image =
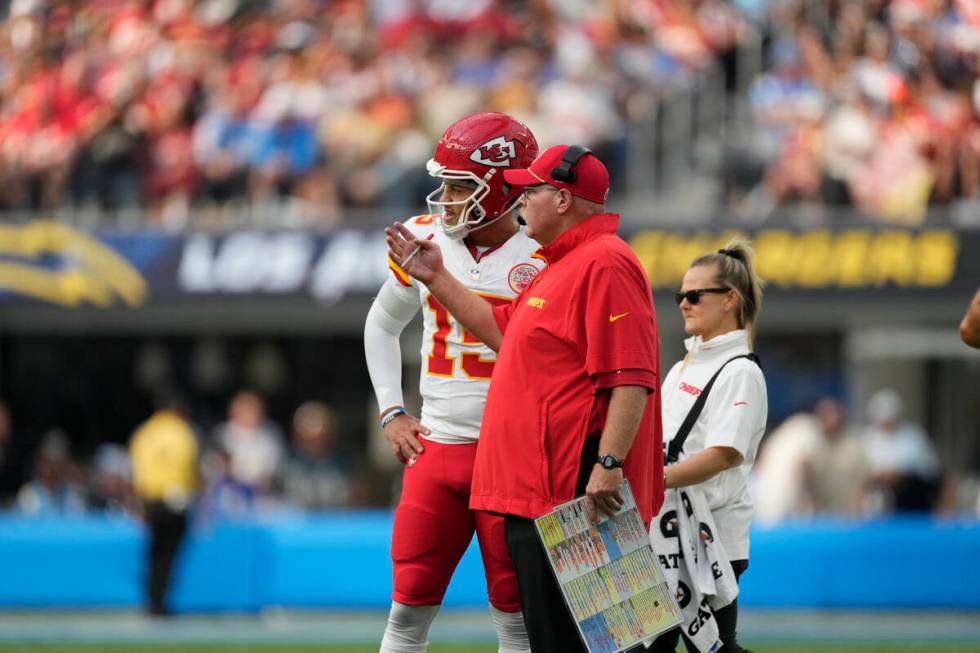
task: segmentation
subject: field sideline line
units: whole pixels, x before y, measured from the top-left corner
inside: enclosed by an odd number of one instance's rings
[[[386,615],[382,612],[344,611],[321,612],[270,611],[257,615],[182,616],[170,619],[153,619],[134,612],[26,612],[0,612],[0,643],[168,643],[242,644],[368,643],[380,641]],[[975,613],[933,612],[851,612],[745,611],[740,615],[739,636],[746,641],[759,642],[891,643],[908,642],[980,643],[980,615]],[[487,613],[480,611],[445,610],[435,619],[430,636],[431,642],[487,643],[495,641],[495,633]]]

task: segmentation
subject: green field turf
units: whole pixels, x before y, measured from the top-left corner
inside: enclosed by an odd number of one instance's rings
[[[0,653],[164,653],[268,653],[377,653],[377,645],[343,644],[319,645],[208,645],[199,644],[187,645],[165,644],[156,645],[136,644],[115,644],[111,645],[93,644],[0,644]],[[897,644],[777,644],[753,645],[749,642],[742,644],[749,646],[754,653],[909,653],[925,651],[932,653],[980,653],[980,644],[966,644],[962,645],[913,643]],[[439,645],[430,646],[429,653],[496,653],[496,645],[481,644]]]

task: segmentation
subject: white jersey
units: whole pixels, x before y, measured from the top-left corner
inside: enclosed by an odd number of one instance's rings
[[[423,399],[421,422],[431,430],[429,439],[447,443],[470,442],[478,437],[487,393],[496,357],[496,353],[465,330],[418,280],[412,279],[390,259],[389,264],[397,282],[396,287],[400,295],[414,297],[423,309],[422,357],[420,391]],[[411,219],[406,225],[418,238],[430,238],[440,246],[445,268],[469,289],[495,304],[511,302],[544,267],[544,260],[532,256],[541,246],[527,236],[523,228],[501,245],[479,252],[459,240],[452,240],[438,228],[433,215],[422,215]]]

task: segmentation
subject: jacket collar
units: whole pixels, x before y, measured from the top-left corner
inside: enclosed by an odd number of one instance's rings
[[[696,359],[709,359],[714,357],[729,356],[749,351],[747,330],[738,329],[713,338],[707,341],[703,340],[701,336],[694,336],[684,341],[689,353],[687,358]]]
[[[618,227],[620,219],[619,215],[614,213],[603,213],[594,215],[567,229],[548,245],[539,249],[535,254],[536,257],[544,259],[548,264],[553,264],[583,244],[602,234],[615,233]]]

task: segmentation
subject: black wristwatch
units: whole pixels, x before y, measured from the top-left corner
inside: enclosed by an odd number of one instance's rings
[[[597,463],[605,469],[610,470],[623,467],[624,462],[621,460],[610,454],[598,455]]]

